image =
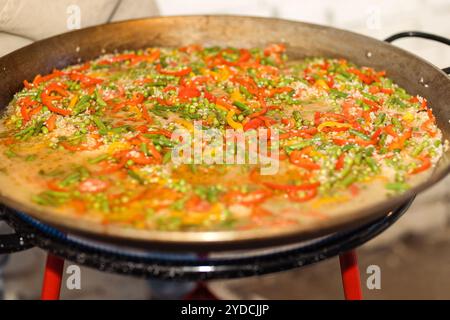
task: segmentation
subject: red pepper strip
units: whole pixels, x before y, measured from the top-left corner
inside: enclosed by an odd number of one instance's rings
[[[66,90],[67,86],[67,85],[59,83],[50,83],[45,89],[45,91],[49,94],[53,92],[55,92],[64,97],[67,97],[69,94],[70,93]]]
[[[263,120],[259,118],[254,118],[250,120],[243,126],[244,131],[247,131],[252,129],[256,129],[264,125],[265,124]]]
[[[238,77],[234,77],[230,80],[241,85],[246,88],[248,92],[249,92],[253,95],[259,96],[260,92],[260,90],[259,88],[253,79],[253,78],[248,77],[246,78]]]
[[[70,115],[71,113],[71,111],[66,109],[62,109],[54,106],[51,102],[54,99],[50,99],[50,97],[46,96],[46,95],[44,91],[41,95],[41,99],[43,104],[52,112],[60,114],[64,116]]]
[[[334,88],[334,83],[335,85],[334,78],[332,75],[328,75],[327,78],[327,84],[329,88]]]
[[[149,63],[152,63],[158,59],[159,59],[160,55],[160,50],[158,49],[156,50],[155,50],[150,54],[140,55],[142,56],[137,55],[131,59],[131,64],[134,65],[143,61],[145,61]]]
[[[210,210],[211,208],[211,204],[207,201],[203,200],[197,195],[193,195],[192,197],[185,202],[185,207],[188,211],[201,212],[206,212]]]
[[[105,174],[109,174],[117,171],[124,167],[128,159],[126,159],[125,157],[121,159],[120,160],[117,164],[111,165],[108,167],[104,169],[97,172],[97,174],[101,174],[99,175]]]
[[[166,136],[167,138],[171,138],[172,134],[171,132],[165,129],[161,129],[163,128],[157,130],[151,131],[149,131],[148,134],[158,134]]]
[[[93,86],[97,84],[99,84],[103,82],[103,79],[94,78],[77,72],[71,72],[69,75],[70,79],[74,81],[79,81],[82,85],[82,86],[86,88],[87,87]]]
[[[357,137],[358,138],[355,138],[353,142],[361,146],[365,146],[374,145],[375,143],[374,141],[370,140],[364,140]]]
[[[370,116],[370,112],[372,111],[364,111],[363,110],[362,115],[366,123],[371,123],[372,121],[372,120]]]
[[[39,105],[29,111],[28,113],[30,117],[31,117],[36,114],[40,112],[42,109],[42,105]]]
[[[348,68],[347,71],[354,74],[358,76],[360,80],[369,85],[373,83],[374,82],[378,82],[379,78],[379,76],[374,74],[366,74],[359,70],[354,68]],[[369,72],[367,73],[372,73],[372,69],[368,69]]]
[[[388,149],[390,150],[399,149],[403,149],[404,147],[405,142],[411,137],[412,133],[412,128],[408,128],[405,132],[404,134],[399,137],[393,142],[389,145]]]
[[[162,91],[164,92],[175,91],[177,90],[177,86],[173,85],[169,85],[165,87]]]
[[[314,189],[310,190],[306,190],[304,196],[298,196],[298,192],[296,191],[292,191],[288,192],[289,199],[296,202],[305,202],[314,198],[317,194],[317,189]]]
[[[55,69],[52,73],[45,76],[37,75],[34,79],[32,84],[34,85],[32,86],[36,86],[43,82],[45,82],[54,78],[64,75],[65,74],[61,71]]]
[[[376,94],[380,92],[380,88],[377,86],[371,86],[369,89],[369,93],[374,94]]]
[[[152,143],[148,143],[148,148],[151,154],[155,160],[159,163],[163,162],[162,161],[162,156]]]
[[[371,111],[377,111],[380,107],[378,103],[374,101],[369,99],[363,98],[363,102],[371,107]]]
[[[67,96],[69,93],[65,90],[65,86],[55,83],[51,83],[41,94],[41,100],[42,102],[50,111],[66,116],[71,114],[71,110],[70,110],[59,108],[53,105],[52,100],[60,99],[62,97],[54,97],[50,96],[51,92],[56,92],[60,94],[62,96]]]
[[[432,130],[429,126],[434,123],[433,122],[433,121],[429,119],[422,124],[420,128],[425,131],[431,136],[429,137],[435,137],[437,135],[437,131]]]
[[[133,93],[133,98],[130,99],[119,103],[114,107],[112,111],[115,113],[119,111],[124,107],[127,105],[130,105],[135,106],[142,103],[144,100],[144,95],[140,93],[135,93],[134,95]]]
[[[385,132],[392,136],[392,137],[397,138],[398,136],[398,135],[395,131],[393,125],[389,125],[384,128]]]
[[[52,114],[46,121],[45,123],[47,128],[50,132],[54,130],[56,127],[56,121],[57,117],[56,114]]]
[[[259,101],[262,109],[261,110],[249,115],[248,117],[251,118],[255,118],[263,115],[267,113],[268,109],[267,105],[264,100],[264,98],[259,98]]]
[[[173,106],[175,102],[171,100],[165,99],[158,97],[157,96],[156,101],[160,104],[166,106]]]
[[[343,139],[339,139],[335,138],[334,140],[333,138],[333,143],[335,143],[337,145],[342,146],[348,143],[348,141]]]
[[[277,122],[273,119],[265,116],[258,116],[258,119],[261,119],[264,123],[264,125],[268,128],[273,124]]]
[[[380,91],[383,93],[390,95],[394,93],[394,90],[390,88],[380,88]]]
[[[348,121],[348,119],[345,115],[329,112],[315,112],[314,117],[314,122],[316,126],[320,125],[321,119],[324,118],[331,118],[335,121],[338,122],[344,122]]]
[[[320,169],[320,165],[317,164],[308,158],[306,158],[302,157],[303,153],[299,150],[295,150],[291,152],[290,157],[290,162],[295,165],[303,168],[309,170],[316,170]]]
[[[24,122],[25,123],[29,121],[30,119],[30,118],[27,111],[27,107],[26,105],[22,105],[20,110],[22,118],[23,118]]]
[[[47,186],[50,190],[59,191],[68,191],[68,189],[62,187],[55,181],[57,180],[51,180],[47,182]]]
[[[89,178],[81,182],[78,188],[79,191],[85,193],[97,193],[103,191],[108,188],[110,184],[106,181],[101,180],[96,178]]]
[[[427,100],[424,98],[422,98],[421,107],[421,109],[425,109],[423,110],[427,109]]]
[[[89,69],[91,66],[90,62],[87,62],[85,63],[79,67],[75,68],[74,68],[70,71],[75,72],[79,72]]]
[[[217,99],[215,96],[208,92],[209,91],[204,90],[203,93],[204,93],[204,97],[210,102],[212,103],[216,103]]]
[[[32,100],[31,99],[30,97],[26,97],[22,99],[17,103],[22,107],[20,109],[23,120],[26,122],[30,120],[31,116],[28,111],[28,109],[29,107],[37,104],[37,102]]]
[[[418,157],[422,162],[422,164],[418,167],[412,170],[411,173],[412,174],[416,174],[424,171],[430,168],[431,166],[431,160],[429,156],[420,156]]]
[[[192,70],[192,68],[190,67],[176,71],[171,70],[167,70],[163,69],[161,65],[159,63],[156,67],[156,69],[158,72],[158,73],[166,75],[178,76],[180,77],[189,74]]]
[[[416,96],[414,96],[410,98],[409,101],[409,102],[414,103],[418,103],[419,101],[418,97]]]
[[[306,183],[301,185],[282,185],[269,182],[263,182],[263,186],[264,185],[269,188],[276,190],[285,191],[303,191],[315,189],[320,186],[319,182],[310,183]]]
[[[25,88],[29,89],[33,88],[33,84],[28,82],[29,81],[25,80],[23,82]]]
[[[383,131],[383,129],[382,128],[378,128],[373,134],[371,137],[371,140],[376,142],[379,137]]]
[[[269,90],[267,97],[272,97],[276,95],[276,94],[292,92],[294,89],[290,87],[278,87],[280,88],[276,88]]]
[[[200,92],[197,88],[188,86],[182,86],[179,88],[178,97],[183,100],[188,100],[192,98],[199,97],[201,93]]]
[[[241,64],[246,62],[250,60],[251,58],[251,54],[249,50],[245,49],[240,49],[240,56],[238,60],[238,64]]]
[[[77,151],[87,150],[89,148],[83,145],[72,145],[66,141],[62,141],[58,143],[66,149],[66,150],[74,152]]]
[[[344,167],[345,159],[345,153],[343,153],[338,157],[335,167],[336,170],[340,170]]]
[[[279,135],[279,139],[281,140],[286,139],[292,137],[300,137],[309,138],[311,137],[318,132],[317,128],[311,127],[311,128],[296,130],[292,130],[285,133]]]
[[[250,60],[251,56],[250,52],[246,49],[240,49],[240,55],[237,61],[229,61],[224,58],[223,55],[224,51],[225,52],[229,50],[224,50],[219,53],[216,57],[217,61],[217,64],[221,64],[231,66],[237,66]]]
[[[294,126],[295,122],[296,121],[292,118],[282,118],[281,121],[286,127],[286,129],[290,129]]]
[[[226,108],[226,109],[235,111],[236,114],[240,114],[241,112],[240,110],[233,105],[229,103],[222,97],[218,97],[216,100],[216,104],[219,104],[221,106]]]
[[[144,105],[142,105],[142,117],[146,120],[148,124],[152,124],[153,123],[153,119],[150,115],[148,111],[146,106]]]

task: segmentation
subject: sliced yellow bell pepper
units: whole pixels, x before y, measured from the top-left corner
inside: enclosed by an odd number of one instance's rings
[[[414,120],[414,116],[409,112],[408,112],[401,118],[404,120],[408,122],[412,122]]]
[[[235,89],[232,93],[230,97],[231,99],[231,100],[235,101],[244,102],[244,100],[239,90],[240,89]]]
[[[319,79],[315,81],[314,86],[318,88],[321,88],[327,91],[329,90],[329,87],[327,83],[322,79]]]
[[[237,130],[243,130],[243,125],[240,123],[233,120],[233,116],[235,115],[235,111],[234,110],[230,110],[227,114],[226,118],[229,125],[233,128]]]
[[[175,119],[174,122],[179,124],[186,128],[188,131],[192,133],[194,131],[194,127],[192,123],[190,121],[183,119]]]
[[[322,123],[317,127],[318,131],[322,131],[323,128],[328,127],[333,127],[342,128],[346,127],[349,128],[353,127],[350,124],[346,123],[342,123],[331,121],[327,121]]]
[[[76,104],[78,100],[78,96],[76,95],[74,95],[71,99],[69,103],[69,109],[73,109],[73,108]]]

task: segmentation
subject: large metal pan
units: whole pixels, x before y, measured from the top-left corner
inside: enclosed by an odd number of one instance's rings
[[[386,70],[389,76],[411,93],[425,96],[432,107],[439,127],[443,132],[445,139],[450,139],[450,80],[446,74],[428,62],[408,52],[381,41],[357,34],[329,27],[277,19],[231,16],[190,16],[186,17],[167,17],[128,21],[83,29],[43,40],[16,51],[0,59],[0,107],[4,108],[16,92],[21,89],[23,79],[31,79],[37,74],[49,73],[54,68],[62,68],[70,64],[94,58],[103,53],[152,46],[180,46],[195,43],[207,45],[228,45],[240,47],[264,46],[269,43],[282,42],[287,44],[289,57],[296,58],[311,56],[342,57],[358,64]],[[385,215],[408,199],[439,181],[450,171],[450,151],[447,150],[428,180],[401,195],[381,201],[375,205],[349,212],[344,215],[306,226],[301,225],[290,229],[214,232],[167,232],[147,231],[93,224],[62,216],[50,214],[44,210],[34,210],[9,198],[0,192],[0,200],[7,205],[63,230],[97,239],[144,246],[149,249],[159,248],[203,251],[222,249],[241,249],[245,247],[269,246],[314,238],[335,231],[353,227]]]

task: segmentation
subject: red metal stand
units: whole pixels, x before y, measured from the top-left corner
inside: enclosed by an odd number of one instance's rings
[[[362,291],[359,271],[356,252],[354,250],[341,254],[339,257],[344,293],[346,300],[362,300]]]
[[[341,271],[345,300],[362,300],[362,293],[359,270],[355,251],[350,251],[339,255]],[[58,300],[60,296],[60,292],[63,274],[64,261],[65,260],[48,253],[44,276],[41,297],[42,300]],[[212,293],[204,282],[199,282],[196,288],[183,299],[188,300],[217,300],[218,298]]]
[[[182,299],[184,300],[219,300],[210,290],[207,285],[203,282],[199,282],[194,290],[188,294]]]
[[[48,253],[45,269],[41,297],[42,300],[59,300],[62,280],[63,274],[64,263],[64,259],[58,257]]]

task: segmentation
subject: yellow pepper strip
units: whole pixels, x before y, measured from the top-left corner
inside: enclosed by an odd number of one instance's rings
[[[76,95],[74,95],[71,99],[69,103],[69,109],[73,109],[73,108],[76,104],[78,100],[78,96]]]
[[[122,142],[113,142],[113,143],[109,145],[108,149],[108,153],[113,154],[118,151],[128,149],[130,145],[128,143]]]
[[[331,204],[345,203],[346,202],[351,199],[347,196],[332,196],[328,197],[324,197],[316,200],[312,203],[312,207],[316,209],[324,205]]]
[[[334,127],[341,128],[346,127],[350,128],[352,127],[350,124],[346,123],[342,123],[331,121],[327,121],[322,123],[317,127],[318,131],[322,131],[323,128],[328,127]]]
[[[228,109],[227,108],[223,106],[218,103],[214,105],[217,106],[215,107],[223,111],[228,112]]]
[[[401,118],[407,122],[412,122],[414,120],[414,116],[409,112],[408,112]]]
[[[184,119],[175,119],[174,122],[179,124],[186,128],[188,131],[192,133],[194,131],[194,127],[192,123],[191,122]]]
[[[230,97],[231,99],[231,100],[235,101],[244,102],[244,100],[239,90],[240,89],[235,89],[232,93]]]
[[[243,130],[243,125],[240,123],[233,120],[233,116],[235,115],[235,111],[234,110],[230,110],[227,114],[226,118],[229,125],[233,128],[237,130]]]
[[[315,87],[323,89],[327,91],[329,90],[329,87],[327,83],[322,79],[318,79],[314,84]]]

